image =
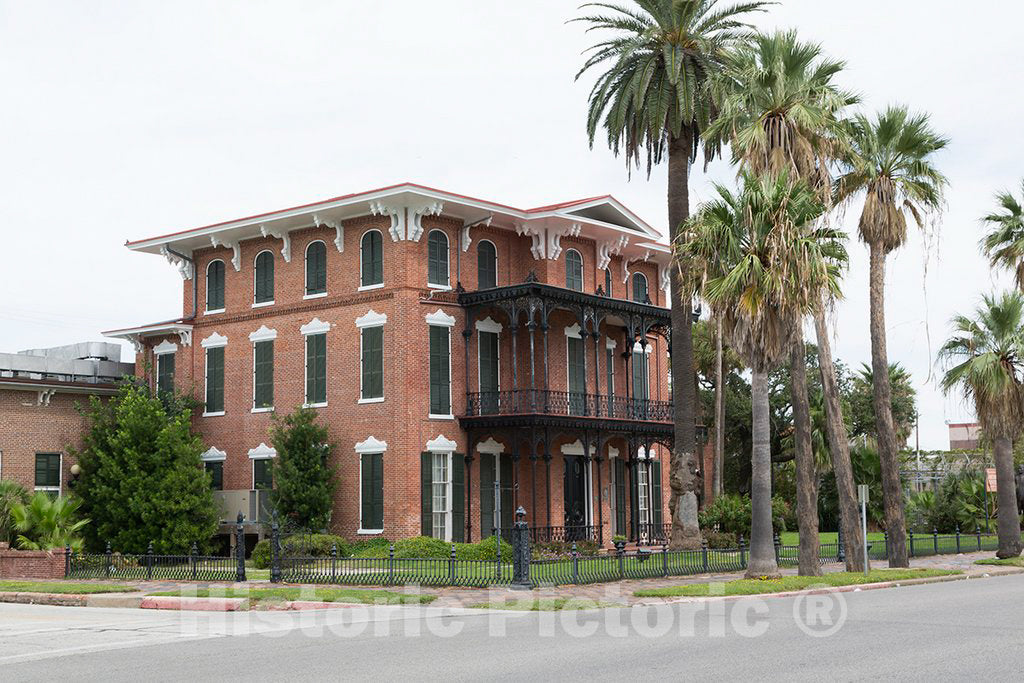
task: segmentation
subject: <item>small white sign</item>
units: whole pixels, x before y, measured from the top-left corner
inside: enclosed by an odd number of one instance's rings
[[[867,504],[869,499],[869,486],[866,484],[859,484],[858,487],[858,502],[863,505]]]

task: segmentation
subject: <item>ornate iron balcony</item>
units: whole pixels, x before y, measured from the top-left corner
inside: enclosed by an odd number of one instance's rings
[[[528,415],[532,414],[611,419],[650,422],[672,422],[672,402],[571,392],[536,389],[521,389],[495,392],[475,392],[467,394],[466,417],[478,417],[496,415]]]

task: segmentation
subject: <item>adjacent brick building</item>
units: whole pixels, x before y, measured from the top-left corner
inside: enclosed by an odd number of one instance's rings
[[[346,537],[432,535],[453,540],[475,540],[512,523],[514,508],[524,506],[537,538],[593,538],[607,543],[617,533],[640,541],[662,539],[668,518],[668,462],[672,433],[668,372],[668,248],[658,233],[610,196],[599,197],[525,210],[416,185],[404,184],[128,243],[131,250],[164,255],[183,275],[183,316],[170,321],[108,332],[135,344],[139,374],[148,373],[151,382],[190,391],[206,405],[194,421],[208,448],[202,457],[213,474],[225,520],[241,509],[250,520],[261,514],[258,490],[271,485],[265,464],[277,456],[267,437],[273,414],[313,405],[331,432],[340,478],[331,527]]]
[[[68,449],[79,449],[88,423],[76,408],[81,404],[87,404],[90,396],[106,397],[116,393],[115,382],[126,375],[134,375],[134,365],[120,362],[121,346],[113,343],[87,342],[67,346],[0,354],[0,478],[17,481],[31,491],[45,491],[55,495],[65,493],[73,478],[73,459]]]

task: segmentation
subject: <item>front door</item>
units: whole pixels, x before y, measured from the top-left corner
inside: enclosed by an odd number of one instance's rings
[[[585,464],[582,457],[566,455],[564,459],[565,466],[564,479],[564,525],[566,529],[566,540],[578,540],[585,537],[586,513],[585,470]]]
[[[496,454],[482,453],[480,461],[480,532],[482,538],[493,535],[494,529],[499,527],[503,536],[510,538],[514,520],[513,497],[514,478],[513,473],[513,465],[511,457]]]

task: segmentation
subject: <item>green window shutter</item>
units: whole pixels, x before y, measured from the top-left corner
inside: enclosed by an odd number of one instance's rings
[[[204,463],[205,468],[211,477],[211,488],[214,490],[223,490],[223,462],[217,461]]]
[[[273,407],[274,401],[273,366],[273,340],[254,342],[254,408],[266,408]]]
[[[58,453],[37,453],[35,457],[35,487],[40,488],[56,488],[60,487],[61,479],[60,467],[61,455]]]
[[[481,454],[480,459],[480,531],[481,539],[490,536],[495,524],[494,516],[495,502],[494,488],[495,478],[495,457],[490,454]]]
[[[663,523],[662,504],[662,479],[661,462],[653,459],[650,463],[651,495],[651,519],[655,527],[659,527]]]
[[[497,258],[495,246],[489,241],[483,240],[478,243],[477,251],[478,253],[478,289],[482,289],[493,288],[497,286]]]
[[[158,392],[165,393],[173,393],[174,389],[175,359],[175,353],[167,353],[157,356],[157,373],[158,371],[157,386]]]
[[[383,485],[382,468],[383,456],[379,453],[361,455],[361,519],[360,524],[362,529],[371,530],[383,529]]]
[[[645,351],[634,351],[632,356],[633,374],[633,398],[637,400],[648,400],[647,355]]]
[[[362,359],[361,366],[362,380],[361,399],[383,398],[383,327],[374,327],[364,328],[361,333],[362,339]]]
[[[326,393],[326,334],[311,334],[306,336],[306,404],[318,404],[327,402]]]
[[[481,411],[486,414],[497,413],[498,403],[499,377],[498,334],[491,332],[478,332],[479,356],[479,390],[481,394]]]
[[[648,298],[647,278],[641,273],[634,273],[632,278],[633,290],[633,301],[641,303],[646,303]]]
[[[583,269],[582,256],[575,250],[571,249],[566,254],[566,287],[573,290],[582,291],[583,287]]]
[[[444,233],[438,230],[432,230],[428,237],[428,284],[444,286],[449,286],[448,259],[448,238]]]
[[[571,415],[579,415],[584,413],[586,384],[584,355],[585,351],[583,340],[572,337],[567,337],[568,373],[569,406]]]
[[[326,292],[326,277],[327,273],[326,264],[326,245],[319,240],[308,245],[306,252],[306,295],[318,294]]]
[[[430,369],[429,374],[430,388],[430,413],[436,415],[451,415],[450,390],[450,364],[449,327],[429,326],[429,353]]]
[[[631,533],[631,538],[637,538],[639,533],[638,522],[639,524],[639,507],[638,484],[638,461],[634,460],[628,468],[630,484],[630,517],[629,526]]]
[[[612,280],[610,267],[605,269],[605,295],[611,297],[612,295]]]
[[[510,529],[514,527],[515,511],[513,504],[514,496],[515,477],[513,460],[511,456],[499,456],[500,464],[501,493],[500,504],[500,520],[501,528],[506,529]]]
[[[220,310],[224,308],[224,277],[225,273],[223,261],[215,260],[210,263],[207,269],[207,288],[206,309],[209,311]]]
[[[369,286],[382,283],[382,240],[380,231],[373,230],[365,233],[361,241],[361,286]]]
[[[224,411],[224,347],[215,347],[206,350],[206,401],[205,412],[212,413]]]
[[[271,252],[266,251],[261,253],[256,257],[255,264],[255,284],[254,303],[264,303],[274,301],[274,260]]]
[[[614,533],[620,535],[626,535],[626,495],[625,464],[623,460],[619,458],[613,459],[615,476],[615,526]]]
[[[432,520],[432,453],[428,452],[421,452],[421,535],[427,537],[433,537]]]
[[[465,455],[460,453],[451,454],[452,476],[452,542],[460,543],[465,541],[466,497],[465,492]]]

